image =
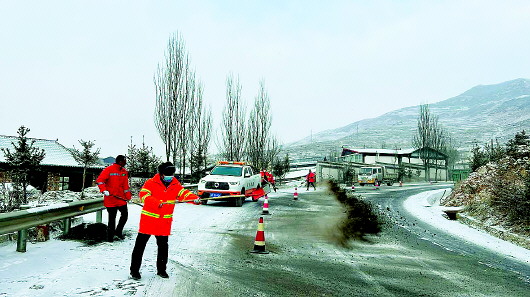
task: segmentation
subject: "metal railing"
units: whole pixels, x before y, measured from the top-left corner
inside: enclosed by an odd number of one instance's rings
[[[63,229],[64,233],[68,233],[70,229],[71,223],[70,219],[74,217],[97,211],[97,222],[102,222],[102,209],[104,209],[103,202],[103,198],[79,201],[65,203],[67,202],[46,206],[31,208],[0,214],[0,235],[14,232],[18,232],[17,243],[17,251],[22,252],[26,252],[27,232],[28,229],[36,226],[43,225],[56,221],[63,220]]]
[[[57,221],[63,221],[63,231],[65,235],[69,233],[71,225],[71,219],[78,216],[94,212],[97,212],[96,217],[96,222],[102,223],[102,210],[105,209],[103,202],[103,198],[95,198],[97,199],[84,200],[72,202],[66,202],[45,206],[24,209],[7,213],[0,213],[0,235],[18,232],[17,241],[17,251],[22,252],[26,252],[27,232],[29,228],[45,225]],[[197,189],[197,184],[191,185],[184,185],[184,187],[192,191]]]

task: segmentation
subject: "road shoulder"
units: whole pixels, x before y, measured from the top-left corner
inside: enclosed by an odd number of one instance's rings
[[[530,250],[492,235],[483,230],[475,228],[480,228],[478,225],[474,228],[459,220],[449,220],[443,214],[443,206],[438,205],[440,200],[450,189],[450,188],[424,192],[408,197],[403,203],[405,209],[414,216],[420,220],[431,225],[436,228],[465,240],[496,252],[518,260],[526,264],[530,264]]]

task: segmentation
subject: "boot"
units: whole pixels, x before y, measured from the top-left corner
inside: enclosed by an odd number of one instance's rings
[[[169,275],[165,272],[167,271],[160,271],[156,274],[159,276],[163,278],[169,278]]]
[[[141,274],[138,272],[134,272],[132,270],[130,274],[132,279],[136,280],[140,280],[141,278]]]

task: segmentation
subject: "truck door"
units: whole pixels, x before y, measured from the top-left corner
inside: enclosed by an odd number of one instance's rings
[[[252,180],[251,175],[252,177],[252,172],[250,168],[251,167],[248,167],[244,168],[244,186],[247,191],[252,188],[253,188],[253,185],[251,184]]]

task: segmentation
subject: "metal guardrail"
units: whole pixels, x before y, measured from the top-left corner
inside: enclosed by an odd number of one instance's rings
[[[0,214],[0,235],[14,232],[18,232],[17,241],[17,252],[26,252],[27,240],[27,232],[29,228],[47,224],[56,221],[63,220],[63,231],[65,234],[69,232],[71,224],[71,218],[93,212],[97,211],[97,221],[102,222],[102,209],[104,209],[103,198],[87,200],[66,203],[62,203],[46,206],[32,208],[6,213]]]
[[[104,209],[103,202],[103,198],[96,198],[98,199],[85,200],[66,203],[62,203],[46,206],[32,208],[0,214],[0,235],[9,233],[61,220],[93,212]]]
[[[74,217],[98,211],[96,219],[98,223],[102,222],[102,210],[105,209],[103,202],[103,198],[95,198],[97,199],[84,200],[72,202],[65,202],[52,205],[32,208],[5,213],[0,213],[0,235],[16,232],[18,232],[17,243],[17,251],[22,252],[26,252],[27,230],[30,228],[47,224],[55,221],[59,221],[63,220],[64,224],[64,234],[68,233],[71,225],[70,219]],[[188,189],[197,191],[198,184],[191,184],[182,186]]]

